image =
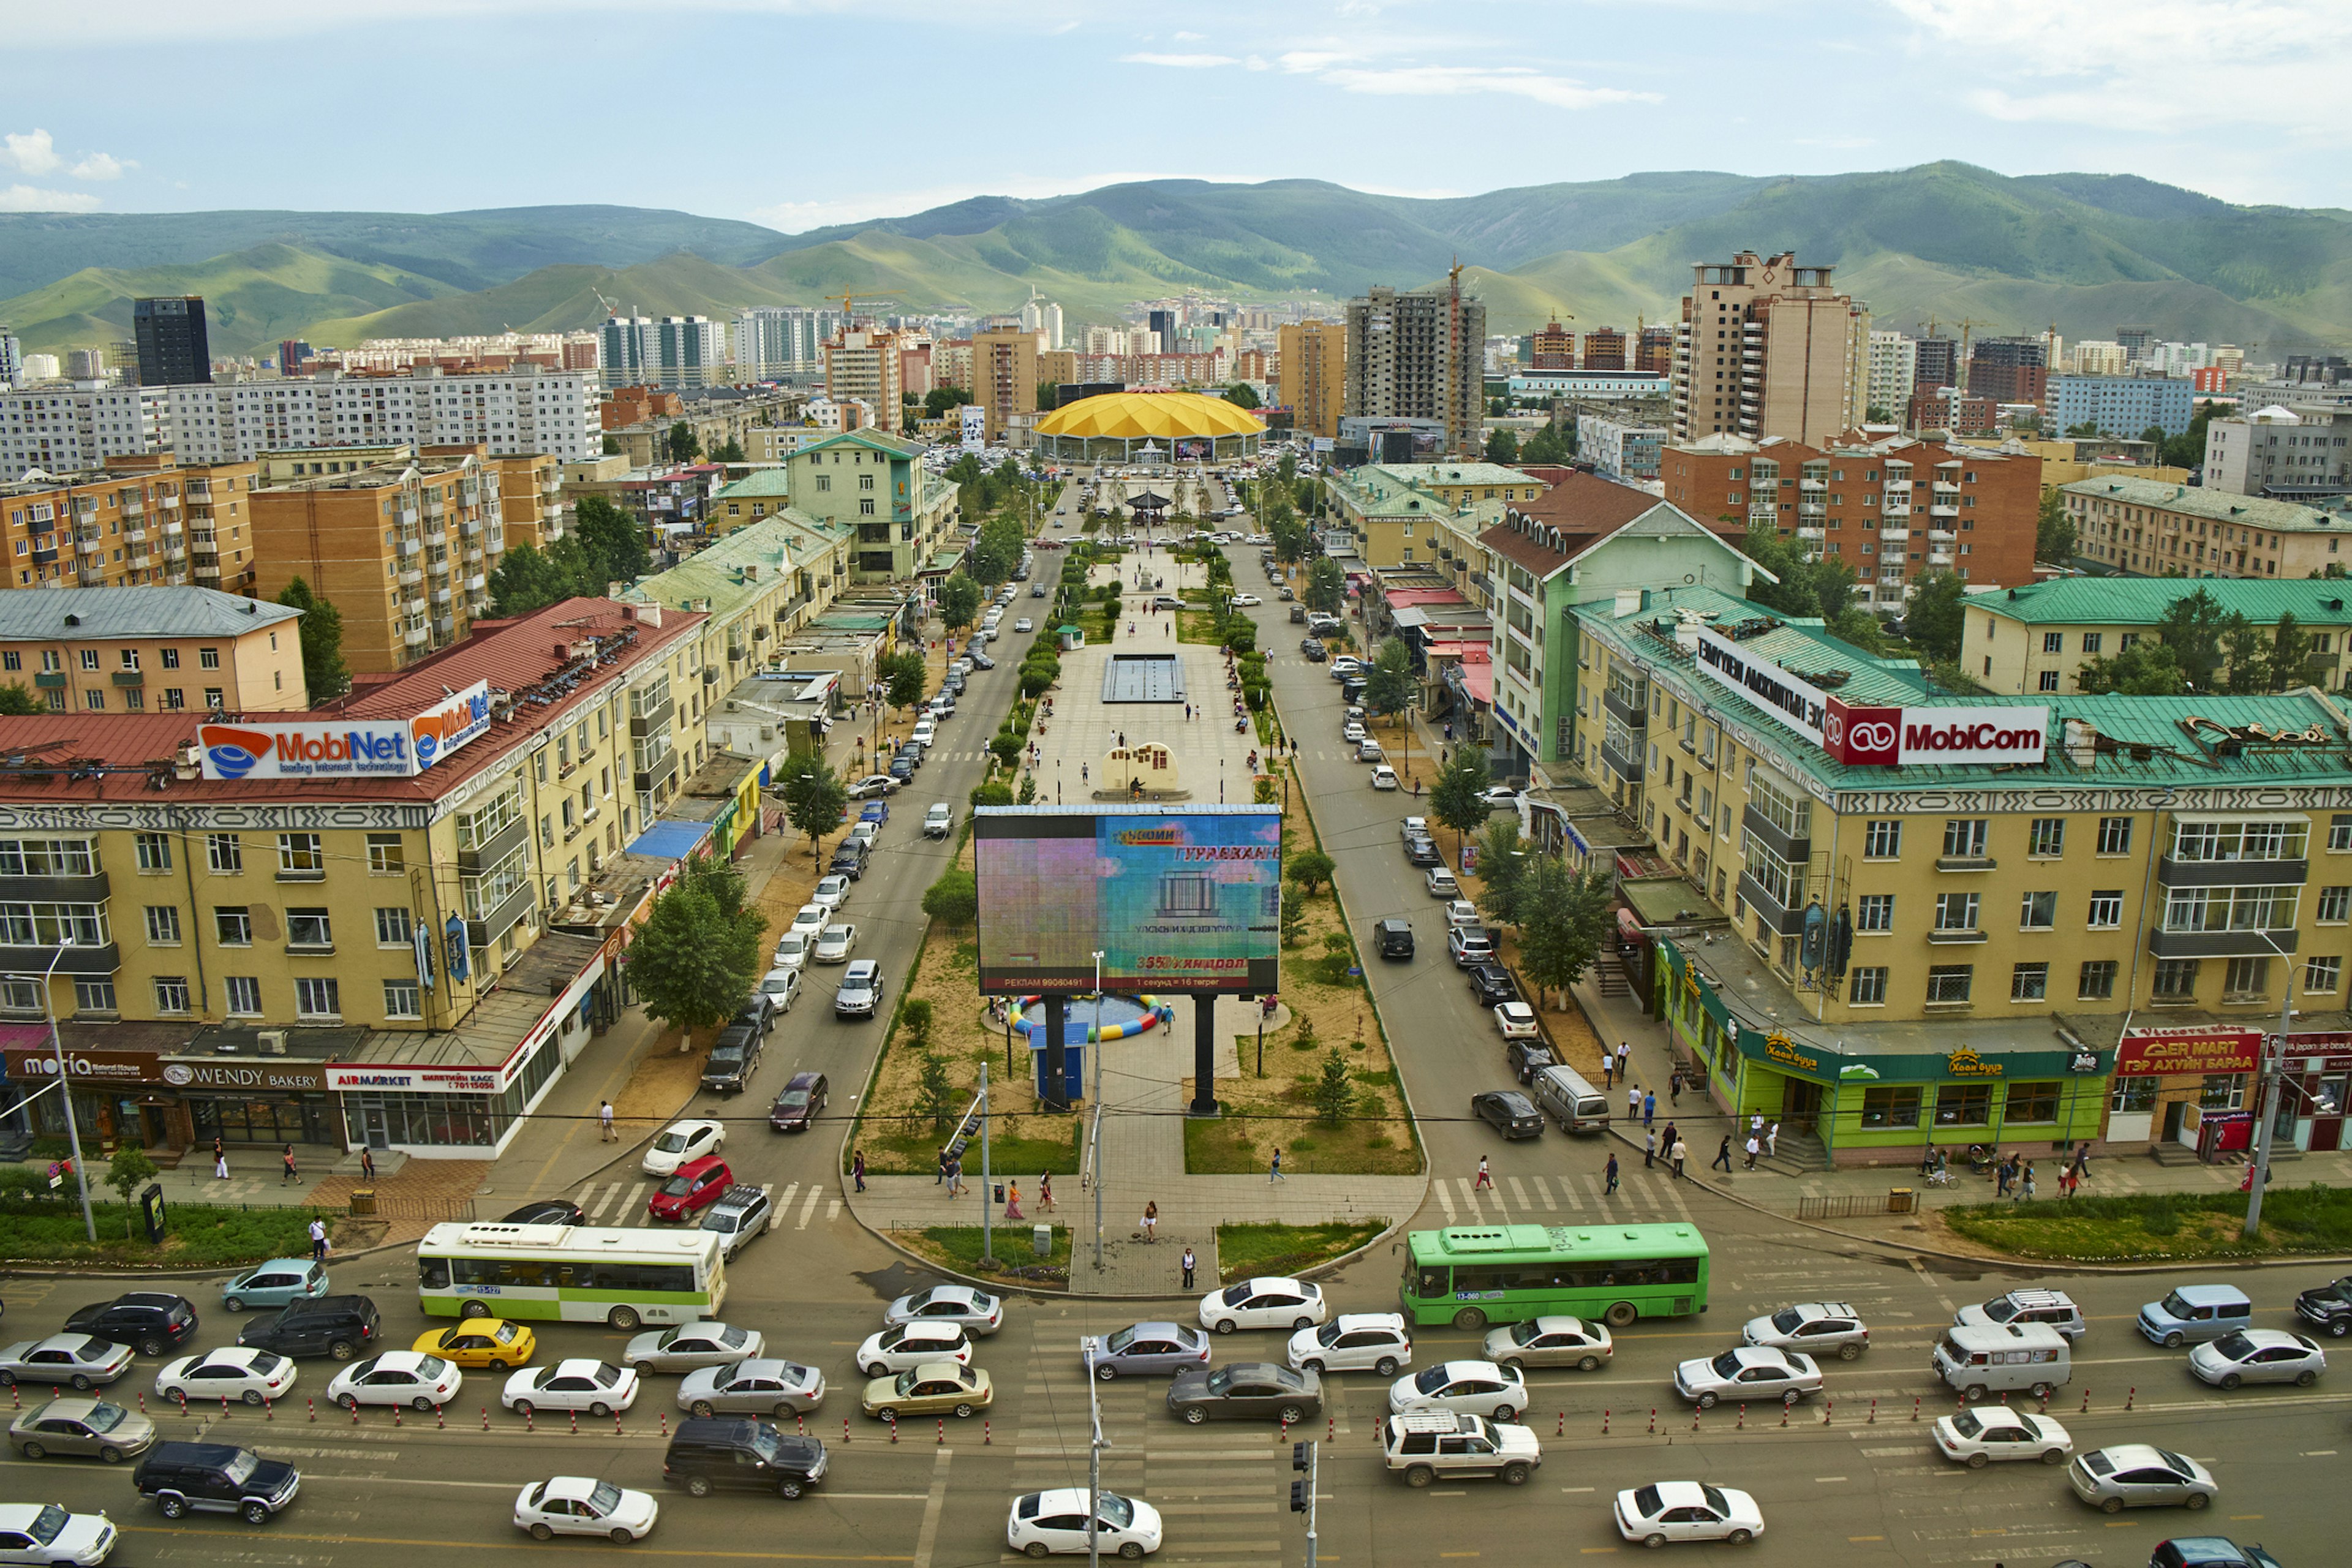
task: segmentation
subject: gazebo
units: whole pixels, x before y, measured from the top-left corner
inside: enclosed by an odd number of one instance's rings
[[[1126,503],[1133,511],[1133,521],[1136,526],[1155,527],[1164,522],[1166,513],[1172,503],[1170,498],[1147,490],[1128,500]]]

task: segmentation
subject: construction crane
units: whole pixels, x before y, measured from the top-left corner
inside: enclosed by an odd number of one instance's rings
[[[840,298],[845,323],[855,319],[856,312],[856,302],[861,300],[871,302],[886,300],[897,300],[904,297],[899,291],[890,290],[869,291],[860,294],[845,290]]]

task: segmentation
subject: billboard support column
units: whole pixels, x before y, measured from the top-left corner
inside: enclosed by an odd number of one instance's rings
[[[1192,993],[1195,1028],[1194,1055],[1195,1092],[1189,1109],[1190,1115],[1213,1116],[1218,1114],[1219,1107],[1214,1092],[1213,1072],[1215,1058],[1215,1007],[1219,994],[1213,992]]]
[[[1045,1014],[1045,1078],[1042,1109],[1055,1112],[1066,1110],[1065,1029],[1067,1011],[1067,998],[1048,994],[1044,999]]]

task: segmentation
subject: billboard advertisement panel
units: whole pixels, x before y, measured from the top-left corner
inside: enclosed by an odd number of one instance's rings
[[[491,721],[488,684],[480,680],[415,717],[282,721],[268,716],[199,725],[198,736],[203,777],[218,781],[414,776],[486,731]]]
[[[1280,904],[1280,812],[1261,806],[1142,808],[1106,807],[982,807],[974,813],[980,986],[985,993],[1082,994],[1093,988],[1097,950],[1106,990],[1267,993],[1277,987]]]

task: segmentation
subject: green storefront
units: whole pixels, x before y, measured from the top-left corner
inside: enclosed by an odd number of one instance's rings
[[[1974,1142],[2042,1157],[2100,1134],[2115,1058],[2111,1051],[1989,1047],[1984,1025],[1955,1025],[1948,1040],[1931,1048],[1857,1050],[1828,1047],[1740,1021],[1674,942],[1657,941],[1657,1011],[1706,1082],[1711,1100],[1742,1121],[1754,1114],[1782,1124],[1784,1144],[1810,1134],[1835,1164],[1916,1163],[1930,1144],[1959,1152]]]

